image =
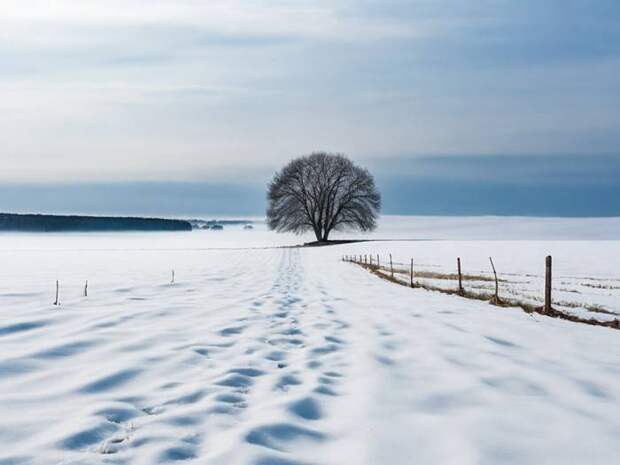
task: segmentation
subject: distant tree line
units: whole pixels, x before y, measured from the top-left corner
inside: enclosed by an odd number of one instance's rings
[[[88,216],[66,215],[17,214],[0,213],[0,231],[54,232],[75,231],[89,232],[104,231],[188,231],[192,229],[189,221],[153,218],[125,217]]]

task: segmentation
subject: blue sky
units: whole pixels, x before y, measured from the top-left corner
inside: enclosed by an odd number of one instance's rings
[[[434,0],[327,1],[193,0],[26,1],[4,0],[0,6],[0,137],[0,210],[129,213],[262,213],[262,189],[275,169],[293,156],[317,150],[341,151],[374,170],[384,193],[386,211],[391,213],[583,215],[617,215],[620,137],[620,1]]]

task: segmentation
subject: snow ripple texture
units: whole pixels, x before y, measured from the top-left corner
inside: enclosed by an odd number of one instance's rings
[[[167,463],[285,465],[324,464],[610,464],[620,455],[620,337],[617,331],[527,315],[517,310],[493,308],[483,303],[396,286],[339,260],[349,246],[324,249],[210,250],[67,250],[2,253],[6,263],[15,263],[16,272],[2,280],[0,327],[0,465],[53,464],[163,464]],[[54,307],[51,285],[61,279],[61,307]],[[165,282],[169,265],[176,267],[176,283]],[[89,278],[89,297],[81,296],[82,279]]]

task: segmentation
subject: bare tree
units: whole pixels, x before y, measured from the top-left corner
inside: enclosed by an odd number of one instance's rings
[[[342,154],[315,153],[297,158],[288,163],[280,172],[276,173],[268,188],[268,201],[267,220],[269,228],[279,232],[288,231],[300,234],[312,229],[318,241],[327,241],[330,233],[335,230],[356,229],[363,231],[370,231],[376,228],[377,219],[381,203],[381,197],[375,186],[374,179],[368,171],[355,165],[352,161]]]

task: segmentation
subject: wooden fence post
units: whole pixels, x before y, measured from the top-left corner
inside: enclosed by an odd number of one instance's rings
[[[175,280],[175,272],[173,268],[171,271],[171,284],[174,284]]]
[[[498,279],[496,271],[492,257],[489,257],[490,262],[493,270],[495,281],[495,290],[494,303],[496,303],[496,304],[500,302],[499,296],[499,292]]]
[[[410,273],[410,287],[414,288],[413,280],[413,276],[414,272],[413,267],[413,258],[411,258]]]
[[[546,260],[545,283],[545,292],[544,313],[550,313],[551,309],[552,302],[551,301],[552,297],[551,293],[552,281],[552,257],[547,255]]]
[[[379,254],[377,254],[377,266],[380,270],[380,261]]]
[[[88,295],[88,280],[85,281],[84,293],[84,297],[87,297]]]
[[[55,303],[54,301],[53,305],[57,306],[60,304],[59,299],[59,282],[60,281],[56,280],[56,294]]]
[[[458,294],[462,296],[463,294],[464,296],[464,290],[462,284],[461,262],[460,258],[461,257],[457,257],[457,261],[458,279],[459,282],[458,287]]]
[[[390,260],[390,267],[391,277],[395,276],[394,275],[392,259],[392,254],[389,254]]]

